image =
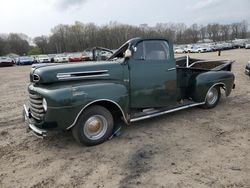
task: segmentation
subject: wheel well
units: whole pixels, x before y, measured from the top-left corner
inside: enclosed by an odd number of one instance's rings
[[[110,100],[98,100],[96,101],[92,101],[94,102],[90,103],[83,108],[82,109],[78,114],[73,123],[68,127],[65,129],[69,130],[73,127],[75,126],[76,122],[77,122],[80,115],[85,110],[90,107],[94,105],[97,105],[105,107],[106,109],[110,111],[113,117],[115,122],[118,122],[122,120],[127,124],[128,124],[126,117],[121,107],[117,103]]]
[[[219,84],[215,86],[219,86],[219,88],[222,88],[226,94],[226,85],[222,83]]]
[[[216,84],[210,87],[208,91],[212,88],[215,87],[219,87],[220,90],[222,88],[226,94],[226,89],[227,89],[225,84],[223,83],[219,83],[217,84]]]
[[[123,118],[126,118],[124,117],[123,116],[122,108],[121,110],[119,106],[118,108],[118,105],[112,102],[108,101],[99,101],[94,103],[93,103],[89,106],[86,108],[89,108],[91,106],[96,105],[102,106],[106,108],[108,110],[109,110],[113,117],[115,122],[123,120]]]
[[[207,90],[204,101],[206,101],[208,93],[213,87],[219,87],[220,91],[221,93],[221,89],[220,88],[223,88],[226,94],[226,85],[223,83],[218,83],[213,85]]]

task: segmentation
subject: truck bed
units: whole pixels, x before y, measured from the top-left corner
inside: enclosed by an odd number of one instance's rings
[[[176,65],[177,69],[181,68],[190,69],[196,69],[210,71],[210,70],[217,71],[225,70],[226,71],[231,71],[231,69],[233,61],[225,60],[221,60],[213,61],[209,60],[197,59],[191,58],[187,56],[183,56],[185,57],[180,57],[175,59],[176,61]]]
[[[232,63],[235,61],[222,60],[214,61],[199,59],[190,58],[187,56],[182,57],[176,58],[177,78],[177,86],[178,100],[185,99],[189,99],[189,93],[186,91],[190,91],[196,77],[200,74],[211,71],[231,71],[232,67]]]

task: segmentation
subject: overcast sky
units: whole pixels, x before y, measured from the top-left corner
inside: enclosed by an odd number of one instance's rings
[[[245,20],[250,22],[250,0],[121,0],[38,0],[0,0],[0,33],[21,32],[33,37],[44,34],[45,35],[50,33],[51,28],[59,24],[72,24],[76,21],[87,23],[92,22],[101,25],[107,24],[111,21],[118,21],[119,23],[123,23],[137,25],[146,23],[150,25],[154,25],[157,23],[177,22],[184,23],[188,25],[195,23],[201,24],[214,23],[230,23]]]

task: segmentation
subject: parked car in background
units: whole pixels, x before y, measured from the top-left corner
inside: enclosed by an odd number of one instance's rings
[[[184,51],[187,53],[191,53],[193,49],[193,45],[187,45],[186,47],[185,45]]]
[[[22,56],[18,58],[16,62],[16,65],[32,65],[34,62],[34,58],[27,56]]]
[[[228,42],[224,42],[226,43],[223,43],[223,48],[224,50],[228,50],[233,48],[233,44]]]
[[[233,47],[236,48],[244,48],[245,47],[246,39],[236,39],[232,41]]]
[[[175,48],[174,52],[177,53],[185,53],[185,50],[182,48],[177,48],[179,47]]]
[[[93,57],[94,56],[90,53],[87,53],[85,51],[82,57],[82,61],[92,61]]]
[[[192,48],[191,51],[193,53],[202,53],[206,52],[206,48],[197,46],[196,46]]]
[[[245,49],[250,49],[250,43],[246,43],[248,44],[245,44]]]
[[[83,57],[82,53],[73,53],[71,54],[70,54],[68,59],[70,63],[71,62],[81,62],[83,58]]]
[[[57,54],[54,58],[54,62],[57,63],[65,63],[69,61],[69,57],[65,54]]]
[[[213,48],[208,45],[204,46],[204,47],[206,50],[206,52],[210,52],[214,51]]]
[[[47,55],[38,55],[36,58],[36,62],[39,63],[50,63],[50,57]]]
[[[250,62],[249,60],[245,68],[245,74],[249,76],[250,78]]]
[[[214,43],[210,43],[208,45],[207,43],[207,47],[210,49],[212,50],[210,51],[216,51],[217,49],[216,50],[216,45]]]
[[[56,55],[57,54],[48,54],[49,58],[50,58],[50,62],[53,63],[54,63],[54,59]]]
[[[110,57],[111,57],[114,52],[111,50],[106,48],[100,47],[95,47],[87,49],[84,52],[84,54],[88,54],[86,55],[88,56],[84,57],[84,61],[86,59],[89,59],[92,61],[97,61],[106,60]],[[90,60],[86,60],[88,61]]]
[[[37,63],[37,55],[30,55],[29,57],[33,58],[33,64],[36,63]],[[16,60],[17,63],[18,59],[18,57]]]
[[[10,53],[5,56],[8,57],[14,61],[15,64],[16,62],[16,61],[19,56],[20,55],[18,55],[14,53]]]
[[[0,67],[4,67],[13,66],[14,64],[14,60],[8,57],[3,56],[1,57],[0,58]]]

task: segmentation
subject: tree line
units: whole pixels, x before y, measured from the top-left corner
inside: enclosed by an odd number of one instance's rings
[[[0,36],[0,55],[5,55],[11,53],[13,53],[21,55],[26,53],[29,51],[30,47],[29,43],[27,39],[28,38],[27,36],[23,34],[12,33],[6,36]]]
[[[112,22],[107,25],[102,26],[98,26],[93,23],[83,24],[85,23],[77,22],[71,25],[65,25],[61,24],[56,26],[51,30],[51,34],[48,36],[43,35],[34,38],[33,41],[36,46],[31,46],[28,41],[28,37],[23,34],[18,34],[12,33],[4,37],[0,37],[0,55],[11,53],[15,53],[20,55],[27,54],[37,54],[41,53],[45,54],[54,53],[73,52],[82,51],[89,47],[100,46],[112,49],[115,49],[123,43],[133,37],[143,37],[148,38],[152,37],[167,38],[171,39],[176,44],[182,44],[195,43],[199,40],[208,39],[215,41],[225,41],[232,40],[236,38],[246,38],[250,37],[250,34],[248,30],[248,23],[245,21],[229,24],[220,24],[216,23],[204,25],[195,24],[188,26],[182,23],[159,23],[152,27],[151,27],[146,24],[142,24],[138,26],[124,24],[120,24],[116,22]]]

